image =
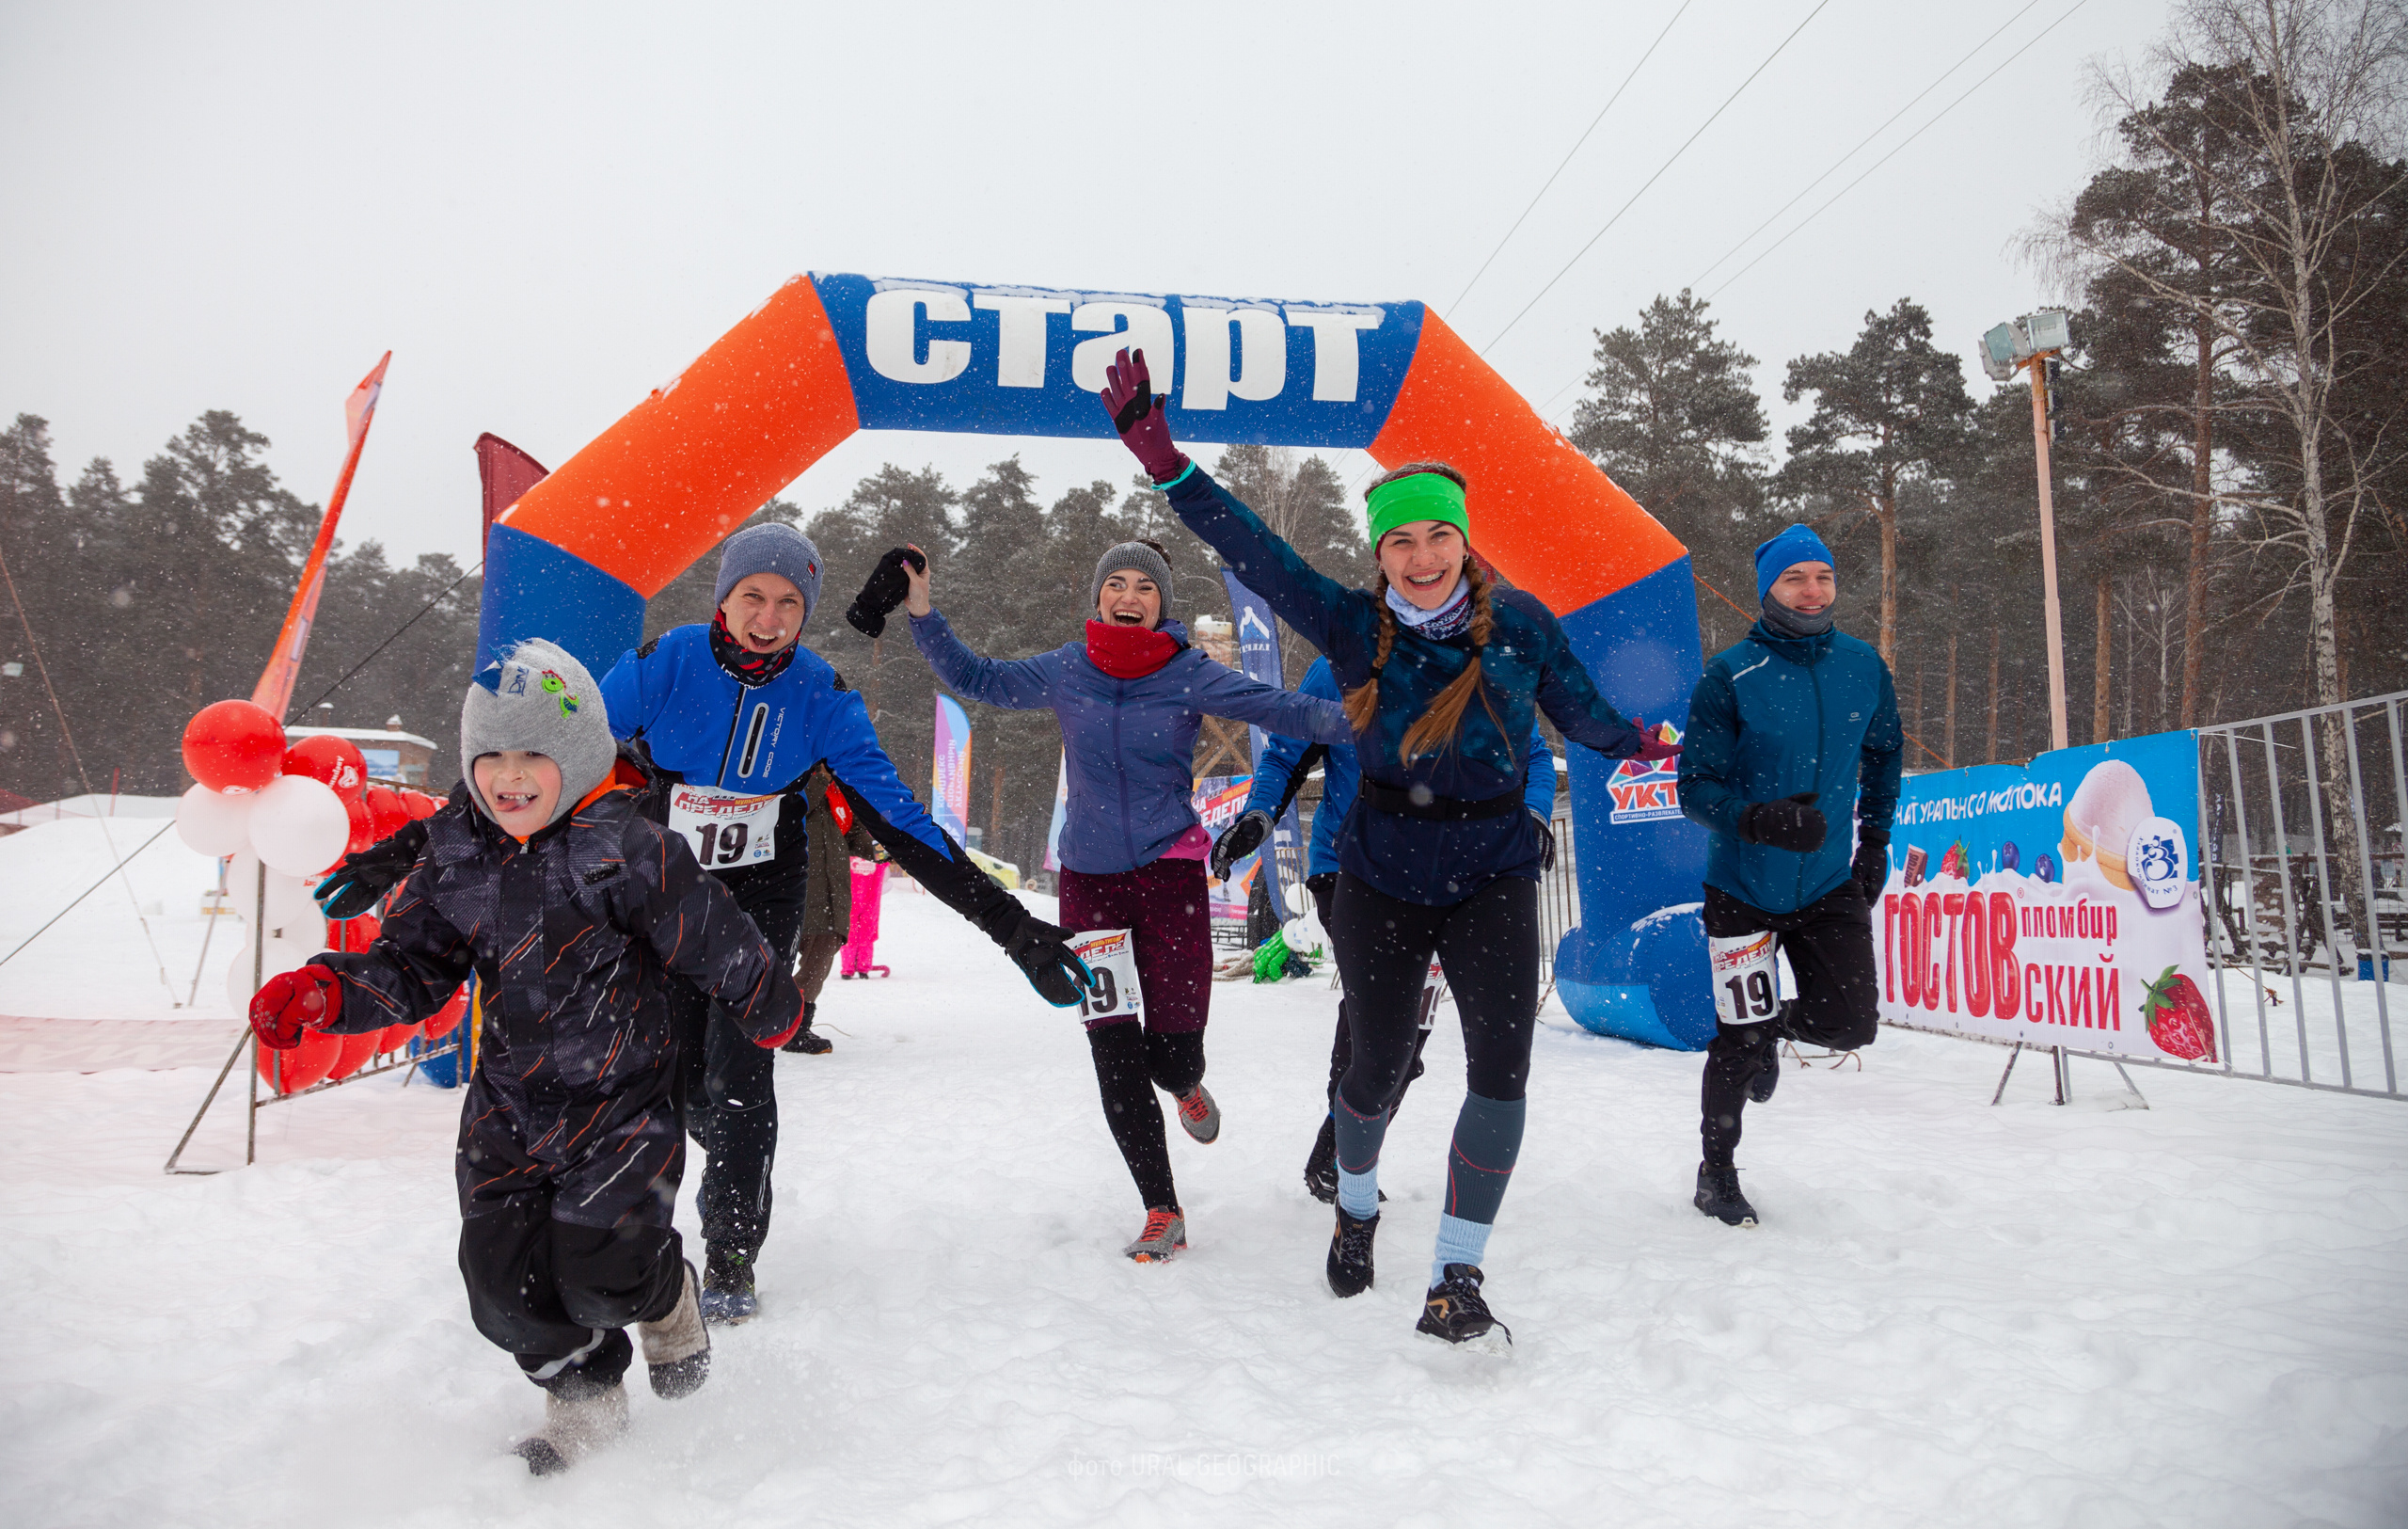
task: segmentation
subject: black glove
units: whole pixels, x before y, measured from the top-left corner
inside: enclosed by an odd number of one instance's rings
[[[1069,932],[1024,913],[1012,934],[999,942],[1014,964],[1020,967],[1038,994],[1057,1008],[1077,1006],[1094,980],[1088,966],[1067,944]]]
[[[1212,848],[1210,864],[1212,880],[1227,881],[1232,864],[1260,847],[1273,831],[1273,820],[1259,809],[1246,812],[1221,836]]]
[[[1814,852],[1822,846],[1828,830],[1825,818],[1814,805],[1818,793],[1804,792],[1778,801],[1751,804],[1743,814],[1738,826],[1738,836],[1744,841],[1803,853]]]
[[[424,820],[413,820],[381,841],[348,855],[315,887],[313,896],[325,918],[345,921],[372,911],[392,887],[407,877],[420,857],[429,835]]]
[[[1556,839],[1549,820],[1535,810],[1531,809],[1528,812],[1542,841],[1542,871],[1551,871],[1556,859],[1557,848]]]
[[[895,548],[885,552],[845,614],[849,625],[873,640],[882,635],[887,616],[909,597],[909,581],[903,570],[907,563],[915,570],[926,572],[927,559],[915,549]]]
[[[1889,836],[1886,832],[1860,828],[1858,848],[1851,866],[1851,877],[1869,905],[1878,900],[1886,884],[1889,867],[1887,853]]]

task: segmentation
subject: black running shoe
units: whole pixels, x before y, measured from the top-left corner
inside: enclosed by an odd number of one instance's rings
[[[811,1055],[827,1054],[832,1050],[832,1043],[827,1039],[816,1034],[815,1030],[807,1027],[798,1028],[794,1035],[780,1048],[785,1052]]]
[[[1324,1114],[1320,1131],[1304,1170],[1304,1179],[1309,1192],[1324,1204],[1334,1204],[1338,1188],[1334,1119]]]
[[[1786,1023],[1794,999],[1784,1002],[1775,1019],[1760,1026],[1752,1073],[1749,1086],[1749,1096],[1752,1103],[1766,1103],[1775,1093],[1782,1071],[1780,1051],[1781,1044],[1788,1034]]]
[[[1445,1265],[1442,1282],[1429,1290],[1416,1331],[1452,1344],[1468,1346],[1480,1351],[1501,1353],[1511,1351],[1511,1330],[1494,1317],[1481,1296],[1482,1272],[1478,1266],[1463,1264]]]
[[[1703,1213],[1734,1227],[1752,1227],[1758,1224],[1756,1212],[1741,1191],[1735,1168],[1718,1169],[1700,1164],[1693,1203]]]
[[[1373,1247],[1379,1216],[1359,1219],[1349,1215],[1342,1206],[1336,1206],[1336,1227],[1325,1267],[1327,1281],[1335,1295],[1349,1298],[1374,1285]]]

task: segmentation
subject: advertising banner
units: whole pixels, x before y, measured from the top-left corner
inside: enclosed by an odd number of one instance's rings
[[[1207,833],[1216,837],[1241,815],[1251,789],[1251,775],[1198,777],[1194,784],[1192,804]],[[1244,920],[1253,877],[1262,861],[1260,851],[1233,862],[1228,881],[1208,884],[1209,914],[1213,918]]]
[[[1884,1021],[1989,1038],[2153,1059],[2218,1061],[2205,947],[2199,871],[2190,840],[2199,823],[2195,734],[2181,731],[2044,754],[2025,767],[1988,766],[1912,777],[1905,781],[1889,852],[1889,875],[1873,920]]]
[[[958,843],[966,843],[972,730],[963,708],[952,698],[941,693],[935,697],[932,783],[929,806],[930,817]]]
[[[1234,631],[1241,666],[1248,677],[1272,686],[1285,688],[1278,645],[1276,621],[1266,601],[1224,568],[1223,577],[1231,604]],[[1293,802],[1274,827],[1271,844],[1275,851],[1302,844]],[[1268,862],[1269,890],[1275,915],[1284,924],[1289,917],[1275,853]],[[1259,726],[1249,725],[1252,761],[1258,768],[1272,736]]]

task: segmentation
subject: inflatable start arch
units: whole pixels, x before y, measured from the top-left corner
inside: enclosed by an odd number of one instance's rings
[[[645,601],[845,438],[861,427],[1108,438],[1112,427],[1096,400],[1109,358],[1124,344],[1146,351],[1178,440],[1361,449],[1385,465],[1443,458],[1467,473],[1476,546],[1503,574],[1553,610],[1603,691],[1624,713],[1682,723],[1702,660],[1689,562],[1682,545],[1552,428],[1422,303],[1298,303],[814,275],[795,278],[672,380],[524,496],[494,526],[487,548],[479,660],[523,636],[549,636],[600,672],[639,640]],[[1576,746],[1568,751],[1583,923],[1562,941],[1554,970],[1567,1007],[1587,1028],[1656,1044],[1699,1048],[1714,1032],[1702,930],[1693,913],[1703,870],[1703,833],[1679,817],[1669,772],[1619,766]]]

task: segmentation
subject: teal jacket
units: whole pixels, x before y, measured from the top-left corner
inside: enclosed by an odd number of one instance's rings
[[[1837,629],[1809,640],[1773,634],[1759,621],[1746,637],[1710,661],[1694,690],[1679,771],[1679,797],[1684,814],[1710,831],[1706,883],[1767,914],[1795,913],[1826,896],[1848,878],[1853,852],[1851,820],[1887,837],[1899,793],[1903,736],[1891,673],[1874,647]],[[1749,805],[1813,790],[1830,827],[1822,847],[1806,854],[1742,841],[1738,823]]]

